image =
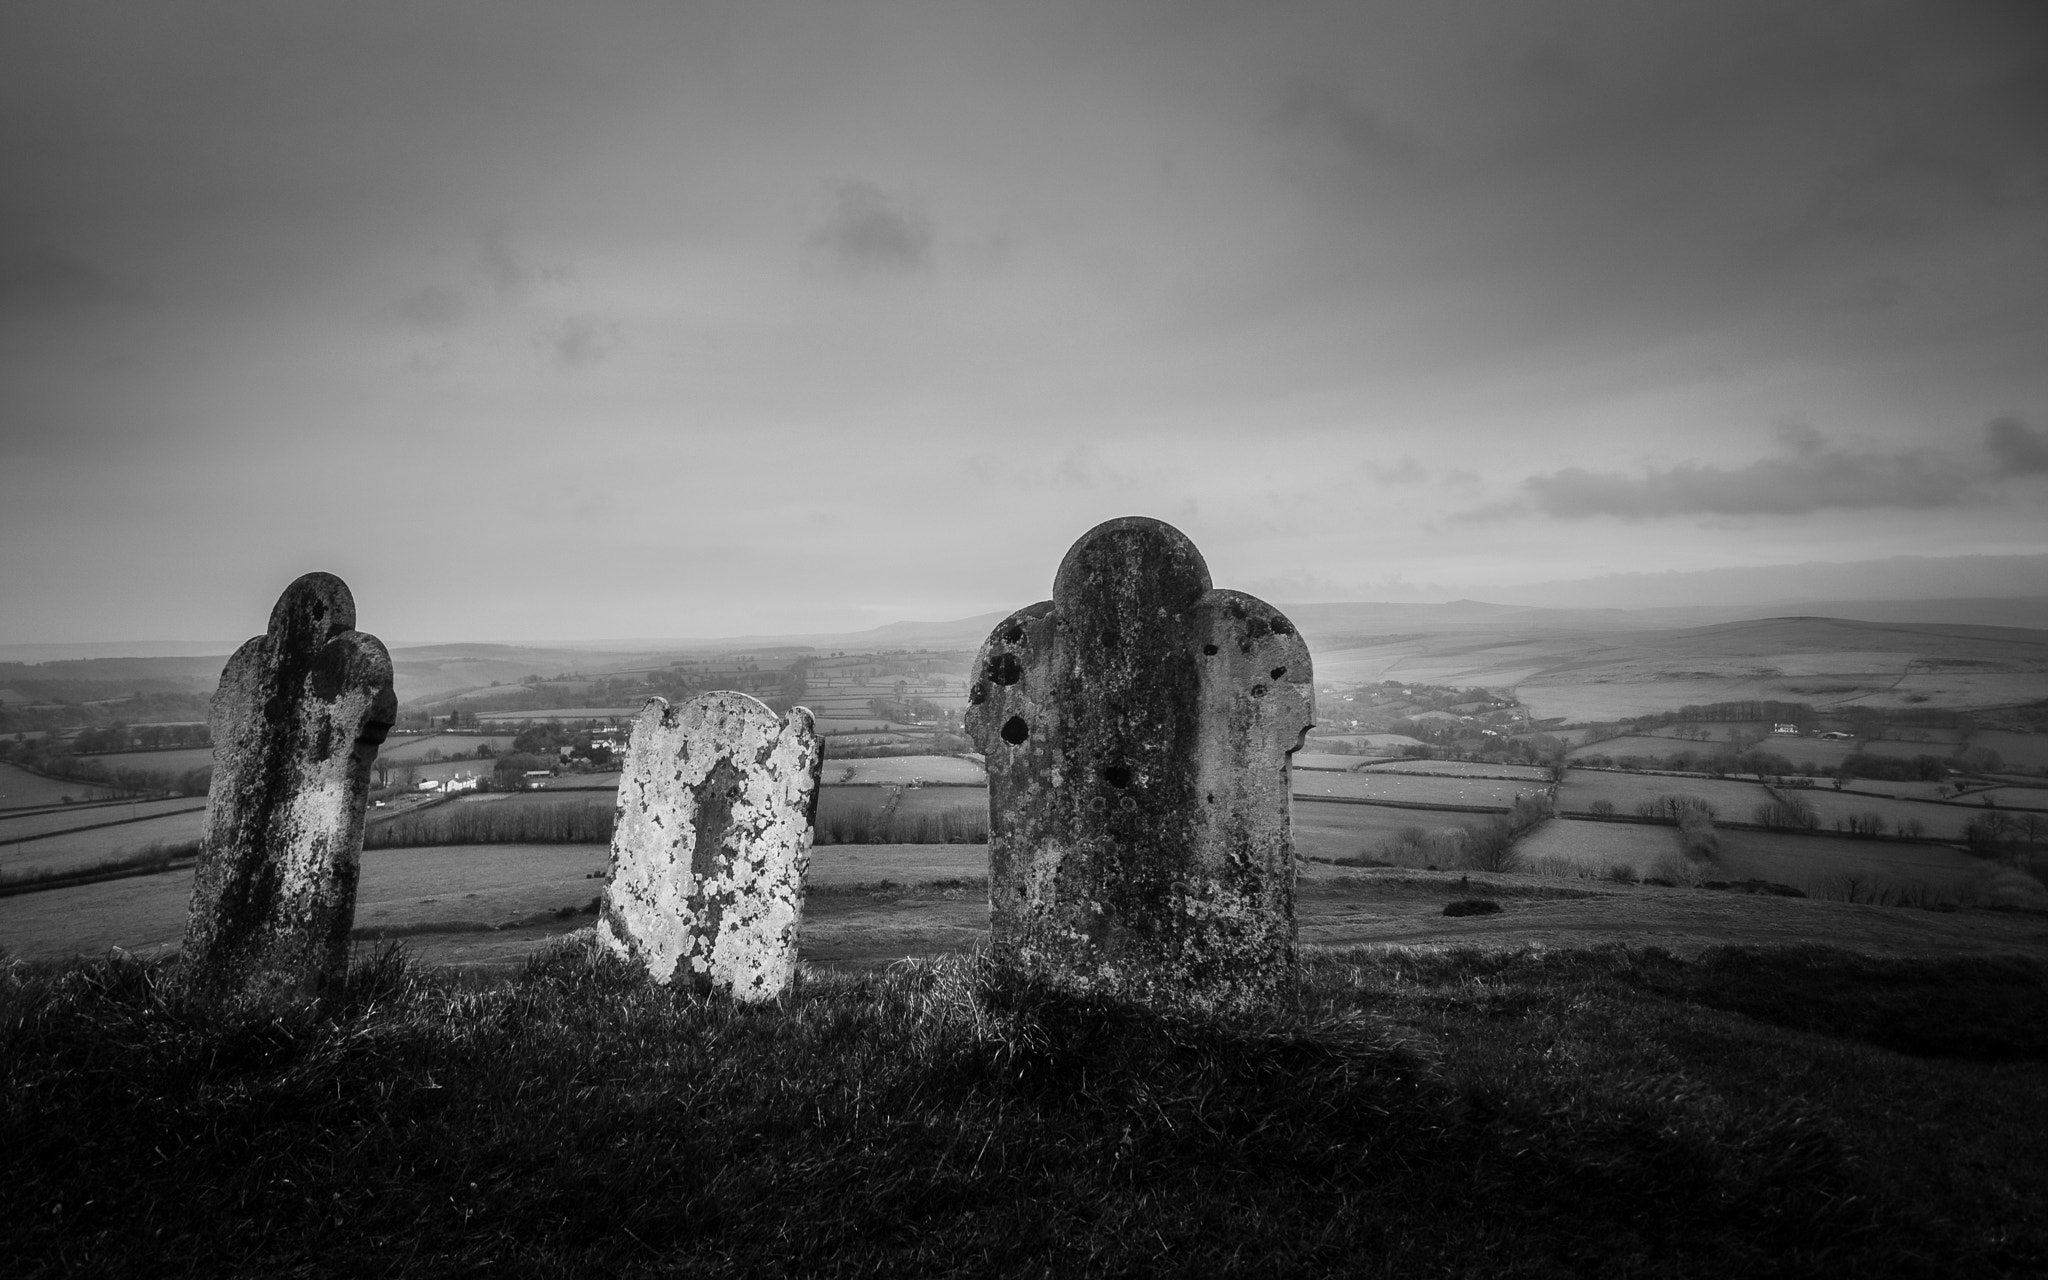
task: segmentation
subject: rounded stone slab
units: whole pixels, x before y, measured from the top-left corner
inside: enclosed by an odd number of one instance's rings
[[[379,639],[355,630],[355,607],[349,588],[335,575],[313,572],[297,579],[278,597],[265,634],[249,640],[229,659],[212,702],[213,772],[184,948],[189,963],[214,981],[319,984],[345,972],[372,763],[397,713],[391,659]]]
[[[1128,517],[1098,525],[1072,546],[1057,572],[1053,599],[1021,610],[996,627],[977,655],[966,727],[986,756],[990,783],[991,943],[999,962],[1074,987],[1226,1005],[1251,1002],[1276,992],[1294,966],[1294,874],[1288,762],[1314,720],[1312,673],[1307,647],[1284,614],[1250,595],[1213,588],[1200,553],[1183,533],[1155,519]]]
[[[643,965],[658,983],[684,979],[700,989],[726,991],[741,1001],[771,1000],[786,991],[795,974],[804,888],[824,753],[811,712],[800,706],[781,718],[756,698],[737,692],[711,692],[676,707],[653,697],[633,724],[619,789],[611,862],[596,933],[604,946]]]

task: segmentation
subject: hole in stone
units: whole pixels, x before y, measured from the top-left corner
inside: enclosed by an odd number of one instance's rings
[[[1015,644],[1022,642],[1025,636],[1025,629],[1020,623],[1006,629],[1003,633],[1002,638],[1005,643]]]
[[[1204,644],[1202,651],[1205,656],[1214,656],[1218,651],[1217,646],[1213,644]]]
[[[1206,794],[1206,802],[1210,804],[1215,804],[1215,797],[1213,792],[1211,792]]]
[[[1251,689],[1251,695],[1255,698],[1260,698],[1264,696],[1267,691],[1266,686],[1262,684],[1254,684]]]
[[[1129,787],[1133,779],[1133,771],[1126,765],[1112,765],[1105,768],[1103,772],[1104,779],[1111,785],[1120,789]]]
[[[1270,678],[1277,681],[1285,675],[1286,668],[1283,666],[1274,668],[1269,672]]]
[[[1113,630],[1104,630],[1101,634],[1101,646],[1106,649],[1113,649],[1118,647],[1120,636]]]
[[[1021,679],[1023,667],[1016,655],[1005,653],[990,661],[987,678],[997,684],[1007,686],[1017,683]]]
[[[1020,745],[1028,739],[1030,731],[1027,723],[1021,716],[1011,716],[1002,727],[1000,733],[1003,740],[1012,745]]]
[[[988,694],[988,690],[986,684],[982,682],[975,682],[970,691],[970,704],[978,705],[986,701]]]

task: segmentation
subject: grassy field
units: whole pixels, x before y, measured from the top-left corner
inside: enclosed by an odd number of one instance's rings
[[[969,960],[808,979],[792,998],[756,1010],[649,986],[567,947],[493,982],[379,959],[328,998],[216,1003],[180,984],[174,966],[118,962],[0,976],[0,1066],[11,1083],[0,1125],[8,1258],[16,1274],[359,1274],[914,1275],[2038,1275],[2048,1262],[2039,1117],[2048,1106],[2048,975],[2037,960],[1880,961],[1819,949],[1721,949],[1690,962],[1641,948],[1584,952],[1355,950],[1316,956],[1290,998],[1254,1016],[1204,1017],[1066,998],[1003,981]]]
[[[1972,792],[1965,799],[1972,804],[1981,804],[1981,797],[1988,795],[1998,808],[2014,811],[2025,810],[2048,811],[2048,790],[2040,787],[2025,787],[2007,786],[1987,789],[1983,792]],[[4,836],[7,826],[0,822],[0,836]]]
[[[423,761],[396,761],[392,770],[392,781],[395,786],[403,775],[401,771],[409,770],[414,783],[429,780],[442,780],[463,775],[489,778],[493,771],[493,761],[489,759],[427,762]]]
[[[1973,734],[1966,745],[1971,749],[1982,748],[1999,752],[2009,768],[2015,766],[2029,770],[2048,770],[2048,733],[2025,734],[1993,730]]]
[[[1858,753],[1905,759],[1927,756],[1948,759],[1958,754],[1960,748],[1957,743],[1950,741],[1937,741],[1931,742],[1894,739],[1870,739],[1857,744]]]
[[[1974,815],[1969,807],[1931,804],[1866,795],[1837,793],[1830,788],[1818,787],[1796,793],[1810,803],[1819,817],[1821,830],[1837,830],[1837,824],[1875,813],[1882,819],[1888,832],[1899,832],[1903,823],[1918,821],[1924,828],[1924,834],[1947,839],[1960,839],[1966,824]],[[1728,818],[1749,821],[1749,814],[1728,812]]]
[[[1714,860],[1717,870],[1728,879],[1759,879],[1803,889],[1817,896],[1845,892],[1851,882],[1862,885],[1923,886],[1940,898],[1955,902],[1973,884],[1990,879],[1996,868],[1961,851],[1943,846],[1870,841],[1835,837],[1725,830],[1718,832],[1720,849]]]
[[[1674,776],[1571,769],[1559,787],[1557,801],[1561,812],[1590,812],[1590,806],[1599,801],[1611,803],[1619,814],[1633,815],[1640,803],[1655,801],[1666,795],[1678,795],[1698,799],[1712,805],[1718,815],[1733,821],[1750,821],[1756,807],[1771,800],[1770,794],[1758,783]],[[1801,791],[1800,795],[1811,795],[1815,792]]]
[[[387,743],[378,753],[379,761],[390,763],[421,762],[429,752],[438,751],[442,756],[466,755],[473,756],[480,745],[488,745],[494,753],[501,754],[513,748],[514,736],[507,735],[434,734]]]
[[[1316,742],[1341,742],[1350,746],[1356,751],[1371,755],[1398,754],[1404,747],[1428,745],[1411,736],[1388,733],[1327,733],[1317,732],[1310,745]]]
[[[131,819],[181,812],[206,806],[206,797],[185,796],[156,800],[143,800],[111,805],[96,805],[82,808],[69,806],[58,809],[9,815],[0,811],[0,852],[22,838],[120,822]]]
[[[1367,765],[1364,770],[1373,774],[1427,774],[1504,779],[1521,782],[1547,783],[1549,775],[1546,769],[1540,767],[1477,761],[1431,760],[1396,760]]]
[[[1382,844],[1401,839],[1403,833],[1418,830],[1426,833],[1460,826],[1484,815],[1349,804],[1318,803],[1298,800],[1292,809],[1292,827],[1297,853],[1304,857],[1331,859],[1376,857]]]
[[[365,846],[372,849],[450,845],[483,845],[576,842],[609,845],[616,801],[610,792],[568,796],[536,792],[469,796],[373,823],[365,831]]]
[[[1293,767],[1299,769],[1350,771],[1366,762],[1366,758],[1354,755],[1320,752],[1300,751],[1291,757]]]
[[[77,802],[116,798],[120,793],[84,782],[46,778],[10,764],[0,763],[0,811],[62,804],[68,801]]]
[[[480,724],[515,723],[523,721],[627,721],[637,716],[643,708],[643,703],[629,706],[599,707],[583,707],[537,710],[490,712],[479,712],[476,717]]]
[[[818,844],[982,843],[986,841],[988,792],[984,788],[942,787],[903,789],[899,796],[882,787],[827,785],[821,788],[815,824]]]
[[[177,775],[191,770],[209,768],[213,762],[212,747],[201,747],[150,751],[120,752],[77,757],[81,761],[97,762],[109,770],[132,769],[158,774]]]
[[[1674,862],[1683,856],[1676,827],[1552,819],[1527,834],[1514,846],[1524,868],[1563,875],[1604,876],[1621,867],[1638,880],[1660,875],[1668,878]]]
[[[10,876],[81,871],[99,863],[146,851],[153,845],[197,841],[206,821],[203,800],[195,811],[87,831],[74,831],[19,843],[0,842],[0,873]],[[191,808],[194,802],[188,799],[184,807]]]
[[[1573,748],[1567,754],[1567,758],[1575,760],[1588,755],[1605,755],[1615,758],[1630,755],[1662,758],[1683,751],[1698,753],[1705,749],[1711,749],[1711,744],[1691,743],[1668,737],[1642,734],[1631,734],[1584,744]]]
[[[835,761],[828,757],[823,774],[824,781],[835,784],[907,783],[919,777],[926,781],[986,785],[986,773],[977,762],[953,756],[926,755],[901,756]]]
[[[1508,807],[1516,795],[1543,790],[1542,784],[1485,778],[1414,777],[1374,772],[1340,774],[1305,771],[1292,776],[1293,792],[1303,796],[1328,796],[1416,803]]]

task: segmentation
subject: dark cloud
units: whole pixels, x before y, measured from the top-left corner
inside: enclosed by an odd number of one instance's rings
[[[930,264],[932,232],[928,219],[914,206],[867,181],[850,181],[837,184],[833,212],[809,239],[812,246],[830,254],[841,268],[857,273],[880,271],[902,273],[920,271]]]
[[[2037,474],[2048,471],[2048,438],[2015,417],[2006,416],[1995,419],[1988,424],[1986,446],[1997,464],[2001,474],[2011,476]]]
[[[1787,428],[1781,433],[1782,447],[1778,455],[1731,469],[1694,464],[1651,470],[1640,476],[1573,468],[1531,477],[1523,483],[1538,511],[1559,518],[1577,518],[1605,515],[1636,519],[1686,515],[1802,515],[1825,509],[1932,508],[1957,505],[1973,497],[1978,475],[1954,457],[1931,450],[1884,451],[1835,445],[1811,428]]]
[[[620,332],[618,324],[579,316],[566,319],[547,333],[545,339],[563,364],[573,367],[588,367],[604,360],[618,345]]]
[[[477,267],[502,296],[521,295],[533,283],[537,273],[519,257],[502,232],[493,231],[483,238],[476,260]]]

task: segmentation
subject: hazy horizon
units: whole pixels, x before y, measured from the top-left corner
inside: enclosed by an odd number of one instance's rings
[[[1149,513],[1186,530],[1222,585],[1290,601],[1704,602],[1766,590],[1815,599],[2044,594],[2048,509],[2048,8],[1985,0],[1860,5],[1496,3],[777,3],[92,7],[36,0],[0,16],[0,464],[0,646],[251,635],[291,578],[317,568],[344,576],[376,634],[491,640],[825,634],[999,612],[1042,598],[1065,547],[1103,518]]]

